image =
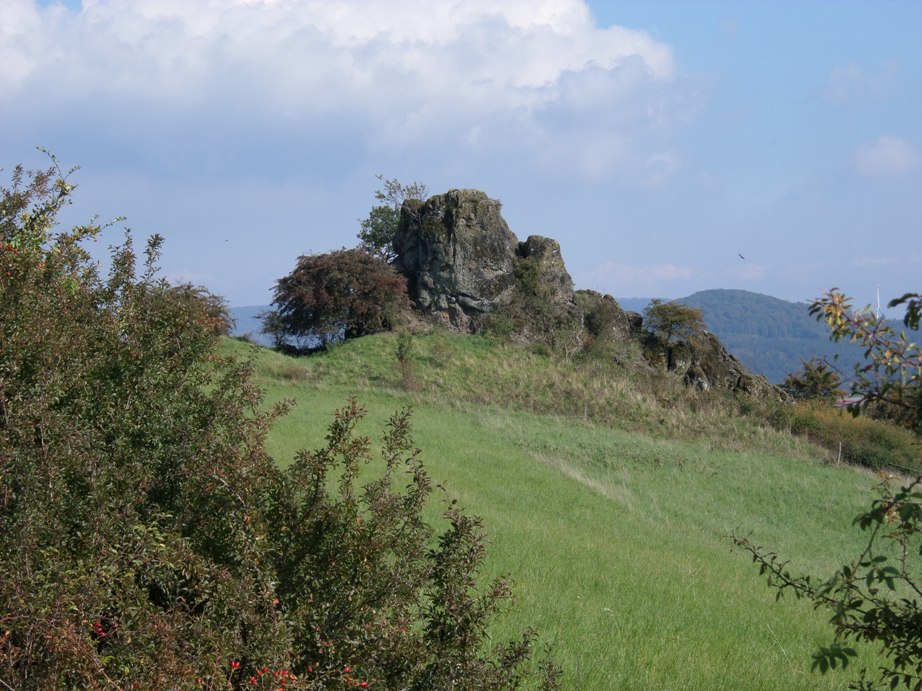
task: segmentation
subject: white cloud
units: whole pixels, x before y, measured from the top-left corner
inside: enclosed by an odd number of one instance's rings
[[[879,257],[869,256],[862,256],[854,258],[851,262],[853,266],[860,268],[884,268],[909,267],[922,265],[922,255],[917,253],[898,256]]]
[[[856,171],[861,175],[869,177],[895,177],[911,172],[918,168],[920,163],[920,155],[912,144],[902,139],[891,136],[881,136],[874,142],[859,148],[852,159]]]
[[[664,179],[674,167],[661,140],[671,123],[689,108],[687,95],[671,97],[677,77],[672,50],[645,33],[620,27],[598,28],[583,0],[441,0],[423,3],[409,0],[196,0],[85,0],[80,11],[54,5],[42,9],[31,0],[5,0],[0,26],[0,100],[19,103],[21,122],[51,107],[95,122],[99,128],[129,129],[156,118],[153,129],[194,116],[209,124],[219,120],[240,136],[279,126],[305,128],[319,122],[353,128],[365,146],[380,151],[439,140],[488,150],[499,148],[509,153],[543,151],[539,159],[592,176],[619,167],[641,170],[652,163],[651,179]],[[611,151],[599,151],[596,140],[612,143]]]
[[[733,279],[745,281],[761,281],[767,276],[767,268],[763,265],[752,262],[747,262],[735,268],[729,272],[729,276]]]
[[[675,285],[685,283],[695,278],[695,271],[691,267],[667,262],[659,264],[645,265],[633,265],[614,263],[607,263],[582,274],[577,277],[576,284],[614,295],[625,296],[629,295],[636,296],[677,294],[683,291],[681,287]]]
[[[893,62],[888,62],[880,70],[867,70],[854,63],[850,63],[836,66],[829,75],[822,96],[829,102],[836,105],[859,105],[883,100],[895,91],[898,80],[898,65]]]
[[[852,260],[852,265],[860,268],[873,267],[871,268],[894,266],[901,264],[901,260],[896,257],[880,257],[861,256]]]

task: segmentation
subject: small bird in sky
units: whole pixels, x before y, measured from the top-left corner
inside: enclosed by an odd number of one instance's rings
[[[745,260],[745,257],[740,253],[738,253],[738,257],[739,256],[741,260]]]

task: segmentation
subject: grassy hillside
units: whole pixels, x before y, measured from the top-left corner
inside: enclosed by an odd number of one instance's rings
[[[242,357],[251,357],[269,402],[285,398],[296,401],[295,409],[273,429],[269,448],[279,463],[287,463],[297,448],[320,446],[331,412],[353,394],[370,410],[363,432],[378,437],[389,414],[405,406],[413,406],[415,438],[428,469],[449,497],[483,518],[492,541],[485,576],[512,573],[518,599],[494,626],[498,640],[531,625],[537,628],[565,670],[564,688],[785,689],[843,688],[851,674],[837,671],[821,676],[810,672],[810,652],[830,639],[826,614],[784,599],[778,604],[743,554],[732,549],[727,536],[736,530],[790,558],[797,569],[824,575],[855,554],[862,536],[850,527],[852,517],[869,503],[876,479],[863,471],[820,463],[820,450],[745,415],[746,404],[688,392],[670,380],[631,383],[628,352],[623,369],[591,362],[567,363],[484,339],[439,333],[413,337],[412,372],[400,372],[394,355],[396,336],[384,335],[349,342],[312,358],[293,359],[228,339],[225,349]],[[874,665],[874,651],[864,651],[859,664]]]

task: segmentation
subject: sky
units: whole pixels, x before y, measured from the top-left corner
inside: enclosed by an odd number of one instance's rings
[[[918,0],[725,2],[694,0],[0,0],[0,169],[0,185],[7,186],[12,166],[46,167],[42,146],[74,172],[75,197],[61,220],[67,225],[125,216],[91,248],[102,262],[128,226],[139,246],[154,232],[166,238],[160,267],[170,280],[204,285],[236,306],[268,304],[275,281],[292,270],[299,255],[356,246],[360,221],[375,203],[378,176],[425,183],[433,195],[455,188],[477,188],[502,201],[504,217],[521,241],[533,233],[557,239],[576,286],[624,297],[682,297],[709,288],[737,288],[802,302],[836,286],[864,305],[922,289],[922,3]]]

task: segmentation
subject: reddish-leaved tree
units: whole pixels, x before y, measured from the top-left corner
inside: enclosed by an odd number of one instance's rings
[[[276,283],[273,303],[277,310],[273,315],[274,328],[282,337],[315,338],[324,343],[341,339],[349,339],[392,329],[399,323],[409,306],[406,290],[406,280],[382,259],[360,248],[339,250],[330,253],[306,255],[300,257],[294,270]]]

